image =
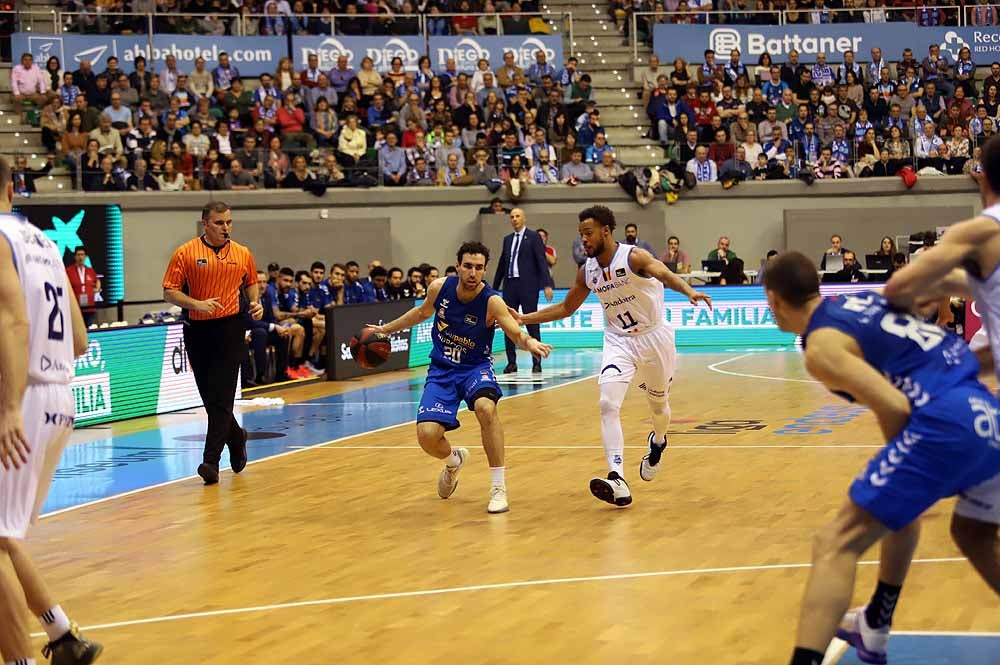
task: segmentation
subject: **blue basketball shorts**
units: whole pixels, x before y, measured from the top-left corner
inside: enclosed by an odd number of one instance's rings
[[[874,516],[886,527],[895,531],[906,526],[939,500],[961,493],[1000,473],[1000,404],[983,385],[971,382],[953,388],[933,399],[926,406],[915,408],[904,429],[877,454],[852,484],[849,493],[851,499]]]
[[[457,417],[462,400],[471,411],[477,398],[485,397],[497,402],[503,394],[497,381],[492,365],[484,365],[466,368],[462,367],[450,368],[442,367],[432,364],[428,370],[424,390],[418,410],[417,422],[439,422],[449,431],[461,427]]]

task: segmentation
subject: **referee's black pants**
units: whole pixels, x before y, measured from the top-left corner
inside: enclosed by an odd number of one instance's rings
[[[189,359],[199,392],[207,412],[208,422],[204,453],[204,463],[218,466],[225,444],[230,440],[238,440],[240,427],[232,414],[240,363],[246,351],[245,340],[246,319],[242,314],[229,317],[199,321],[190,321],[184,330],[184,338]]]

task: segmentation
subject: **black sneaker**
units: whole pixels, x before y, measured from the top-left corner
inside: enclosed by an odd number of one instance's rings
[[[219,477],[218,465],[210,465],[206,463],[201,463],[197,470],[198,474],[204,481],[204,485],[212,485],[218,483]]]
[[[227,442],[227,447],[229,448],[231,465],[232,471],[237,474],[244,470],[247,464],[248,459],[246,442],[248,437],[245,428],[239,427],[239,439],[235,442]]]
[[[45,645],[41,651],[46,658],[51,658],[51,665],[88,665],[95,662],[102,653],[103,648],[100,644],[84,639],[80,633],[77,625],[72,623],[69,631],[61,637]]]
[[[592,494],[597,498],[608,503],[621,507],[631,504],[632,499],[628,485],[622,477],[617,473],[613,471],[608,474],[607,479],[601,478],[595,478],[590,481],[590,489]]]
[[[667,445],[665,437],[663,444],[655,444],[654,439],[655,433],[651,431],[648,437],[649,451],[643,458],[640,465],[640,476],[643,480],[648,482],[654,479],[658,470],[662,455]]]

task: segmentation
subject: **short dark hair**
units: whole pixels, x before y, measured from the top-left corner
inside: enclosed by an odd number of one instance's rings
[[[78,245],[74,251],[74,255],[75,254],[82,251],[84,254],[88,254],[88,252],[85,246],[81,245],[79,247]]]
[[[457,269],[454,265],[450,265],[446,267],[445,271],[445,275],[452,275],[457,274]]]
[[[983,168],[990,190],[995,193],[1000,193],[1000,141],[996,135],[987,140],[981,151],[981,161]],[[0,184],[6,183],[0,174]]]
[[[203,221],[208,220],[212,213],[222,213],[230,210],[231,208],[229,204],[221,201],[212,201],[204,205],[202,211],[201,218]],[[0,185],[2,185],[2,175],[0,175]]]
[[[633,228],[637,230],[638,226],[634,223],[627,223],[624,227],[626,231],[630,228]]]
[[[384,267],[380,266],[374,266],[369,273],[369,278],[382,277],[388,277],[388,271]]]
[[[394,266],[395,267],[391,267],[388,271],[387,276],[391,277],[393,274],[398,272],[402,277],[403,273],[403,272],[401,268]]]
[[[310,271],[317,269],[321,269],[325,271],[325,265],[320,261],[315,261],[311,264],[310,269]]]
[[[483,255],[487,264],[488,264],[490,257],[489,249],[482,243],[478,241],[467,241],[459,247],[456,254],[457,264],[461,264],[464,255],[469,254],[479,254]]]
[[[274,262],[272,262],[267,265],[267,270],[268,272],[275,271],[279,271],[280,267],[278,263]]]
[[[769,260],[770,257],[778,255],[779,253],[776,249],[772,249],[767,252],[766,256]]]
[[[349,260],[345,265],[345,270],[352,267],[356,267],[360,268],[360,267],[359,263],[353,260]]]
[[[580,222],[586,221],[588,219],[592,219],[602,226],[607,226],[609,230],[614,231],[616,227],[616,221],[613,213],[608,207],[600,205],[596,205],[587,208],[580,212],[578,217]]]
[[[309,272],[304,270],[298,270],[293,277],[297,283],[303,276],[309,277],[311,281],[311,276]]]
[[[286,266],[287,267],[283,267],[279,270],[280,275],[285,275],[290,276],[294,278],[295,277],[295,273],[294,272],[291,268]]]
[[[675,235],[672,235],[667,238],[668,243],[672,240],[677,240],[678,243],[680,243],[680,241],[679,237]]]
[[[339,269],[345,272],[346,272],[347,269],[345,265],[340,263],[333,263],[331,266],[331,272],[335,269]]]
[[[764,276],[764,283],[765,289],[774,292],[786,302],[795,307],[800,307],[813,298],[819,296],[819,280],[816,268],[812,261],[802,253],[796,251],[792,251],[779,255],[768,267]]]

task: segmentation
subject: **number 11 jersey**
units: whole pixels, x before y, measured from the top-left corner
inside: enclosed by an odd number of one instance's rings
[[[642,334],[666,325],[664,317],[664,286],[658,279],[638,275],[629,266],[629,257],[634,246],[618,243],[609,266],[602,267],[596,258],[588,258],[584,267],[586,284],[602,303],[605,319],[605,334],[628,336]]]
[[[28,372],[29,384],[70,384],[74,374],[74,364],[72,322],[70,311],[70,292],[63,263],[55,244],[38,228],[23,218],[9,214],[0,214],[0,242],[7,242],[10,246],[21,289],[24,295],[29,323],[29,361]]]

